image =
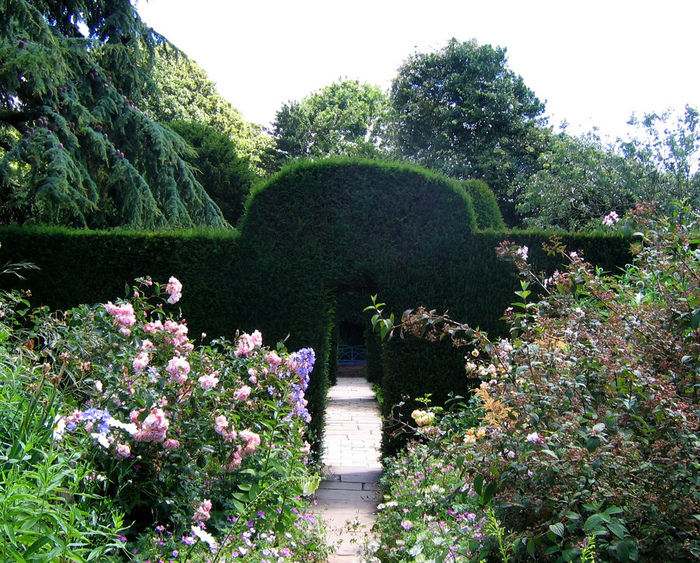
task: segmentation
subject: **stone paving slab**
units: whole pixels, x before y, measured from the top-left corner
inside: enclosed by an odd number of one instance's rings
[[[381,418],[374,393],[365,379],[360,377],[339,377],[337,384],[329,389],[324,438],[324,449],[323,462],[327,473],[316,492],[316,505],[311,509],[326,521],[328,544],[337,546],[334,554],[329,557],[328,563],[348,563],[361,561],[356,554],[360,545],[370,537],[377,505],[382,500],[378,482],[383,470],[380,461],[381,435]]]

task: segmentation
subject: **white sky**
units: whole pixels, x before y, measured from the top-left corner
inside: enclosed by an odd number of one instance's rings
[[[625,136],[630,115],[683,109],[686,104],[700,109],[700,0],[518,0],[356,0],[345,3],[331,0],[140,0],[137,7],[142,19],[194,59],[217,85],[220,93],[238,109],[246,120],[268,126],[284,102],[298,100],[341,78],[355,79],[387,89],[401,63],[414,51],[427,52],[440,49],[451,38],[507,48],[508,68],[521,75],[525,82],[546,105],[552,126],[566,119],[572,133],[583,133],[597,126],[603,135]]]

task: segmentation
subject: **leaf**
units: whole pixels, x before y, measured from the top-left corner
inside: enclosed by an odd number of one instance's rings
[[[608,529],[616,536],[621,539],[623,539],[628,535],[628,531],[624,525],[618,522],[611,522],[607,524]]]
[[[526,548],[528,555],[534,559],[535,557],[535,543],[531,538],[527,543]]]
[[[481,474],[477,474],[473,482],[474,489],[477,494],[480,495],[482,494],[484,479],[484,478]]]
[[[595,528],[599,528],[603,521],[603,517],[599,514],[594,514],[587,518],[586,522],[584,524],[584,531],[589,532]]]
[[[691,321],[691,327],[694,331],[700,327],[700,309],[694,313],[692,318]]]
[[[589,452],[593,453],[599,446],[600,444],[600,440],[599,438],[595,436],[591,436],[586,442],[586,448]]]
[[[549,528],[553,533],[561,538],[563,538],[565,534],[566,529],[563,523],[557,523],[555,524],[549,525]]]
[[[625,511],[621,508],[616,506],[610,506],[604,512],[604,514],[608,515],[621,514]]]
[[[33,554],[39,550],[45,545],[51,541],[52,541],[52,537],[46,535],[37,539],[24,553],[25,558]]]

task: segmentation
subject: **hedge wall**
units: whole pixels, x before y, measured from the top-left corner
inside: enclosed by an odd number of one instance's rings
[[[441,311],[449,310],[453,317],[497,334],[505,329],[497,319],[512,300],[518,282],[511,266],[496,260],[494,249],[503,238],[530,246],[532,259],[550,269],[557,265],[538,249],[550,236],[541,232],[500,232],[492,229],[501,224],[494,212],[491,198],[480,183],[458,183],[418,168],[374,161],[331,160],[314,163],[297,162],[254,190],[248,201],[239,232],[134,233],[15,228],[0,228],[0,261],[32,260],[42,269],[29,274],[21,286],[32,290],[35,301],[59,310],[81,303],[105,302],[127,294],[127,286],[137,277],[147,275],[164,282],[173,274],[184,283],[183,299],[178,303],[194,337],[205,331],[211,337],[234,336],[237,329],[247,332],[260,329],[267,345],[283,339],[290,350],[311,346],[318,359],[307,394],[315,433],[322,430],[325,397],[341,323],[351,323],[363,330],[369,326],[369,314],[361,312],[375,293],[396,315],[420,305]],[[443,393],[454,378],[455,389],[461,388],[461,380],[452,376],[425,378],[414,362],[405,360],[415,351],[388,346],[382,354],[371,336],[369,377],[386,385],[383,395],[389,403],[404,394],[429,393]],[[569,247],[584,248],[586,255],[610,270],[627,260],[627,244],[621,237],[567,237]],[[17,286],[15,278],[4,277],[2,287]],[[491,229],[477,232],[477,225]],[[431,354],[421,348],[422,357]]]

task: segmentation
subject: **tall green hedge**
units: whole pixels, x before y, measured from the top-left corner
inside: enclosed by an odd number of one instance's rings
[[[477,179],[471,179],[460,182],[472,201],[476,217],[478,228],[482,230],[492,229],[499,230],[504,230],[506,225],[499,208],[497,200],[494,194],[485,182]]]
[[[252,191],[238,233],[212,231],[165,233],[97,232],[48,229],[0,228],[0,261],[34,261],[42,270],[27,273],[27,281],[19,284],[32,290],[35,301],[59,310],[81,303],[105,302],[124,295],[134,278],[147,275],[164,282],[173,274],[184,283],[183,299],[178,303],[195,339],[203,332],[211,337],[260,330],[267,345],[283,339],[289,350],[309,346],[316,350],[317,360],[307,395],[313,418],[312,433],[322,430],[325,398],[337,345],[339,323],[353,323],[364,329],[369,326],[369,314],[361,312],[375,294],[399,317],[404,310],[422,305],[442,311],[449,310],[453,317],[496,334],[505,329],[498,319],[512,299],[518,282],[511,265],[496,260],[494,248],[505,238],[530,246],[532,259],[551,270],[557,264],[539,249],[550,235],[540,232],[508,232],[495,230],[500,224],[482,184],[454,182],[419,168],[382,162],[343,159],[295,163]],[[445,369],[427,379],[410,359],[414,348],[386,348],[381,354],[371,336],[369,377],[386,385],[385,398],[392,403],[402,396],[428,392],[441,399],[454,379],[454,389],[461,389],[462,381]],[[610,270],[627,260],[627,243],[619,237],[570,237],[565,242]],[[3,287],[18,286],[16,279],[0,279]],[[429,352],[420,347],[421,362],[428,362]]]

